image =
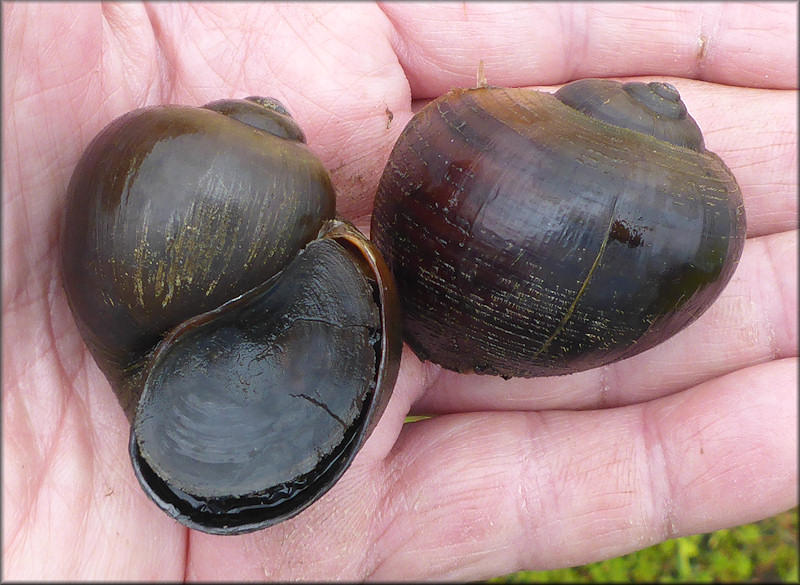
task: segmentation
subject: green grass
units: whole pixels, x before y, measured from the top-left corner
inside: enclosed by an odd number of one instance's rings
[[[582,566],[549,571],[524,571],[489,580],[489,583],[559,582],[633,582],[650,581],[671,582],[680,581],[703,582],[799,582],[798,571],[798,507],[759,522],[711,533],[678,538],[620,557]]]

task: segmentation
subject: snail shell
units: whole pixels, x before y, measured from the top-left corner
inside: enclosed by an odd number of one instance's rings
[[[553,93],[492,87],[453,90],[428,104],[412,118],[395,145],[380,181],[370,231],[395,277],[402,302],[404,338],[418,356],[457,371],[528,377],[574,373],[638,354],[674,335],[706,310],[731,278],[745,242],[745,218],[741,194],[733,175],[718,156],[706,150],[701,133],[673,86],[665,83],[627,83],[593,79],[574,82]]]
[[[335,217],[335,193],[326,170],[304,143],[304,134],[278,101],[255,97],[244,100],[223,100],[200,107],[167,106],[138,109],[113,121],[86,148],[71,178],[61,240],[62,277],[69,304],[85,342],[111,384],[131,423],[130,454],[134,470],[146,494],[172,517],[190,527],[210,533],[237,534],[266,527],[297,514],[325,493],[342,476],[385,408],[397,374],[401,344],[398,303],[391,276],[377,249],[349,223]]]

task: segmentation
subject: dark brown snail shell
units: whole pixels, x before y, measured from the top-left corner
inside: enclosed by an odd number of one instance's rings
[[[187,526],[210,533],[237,534],[266,527],[297,514],[325,493],[342,475],[374,427],[388,401],[398,370],[401,344],[398,303],[391,276],[377,249],[348,222],[335,218],[335,193],[326,170],[305,144],[302,132],[280,103],[266,98],[215,101],[201,108],[168,106],[138,109],[113,121],[88,145],[71,178],[61,238],[62,275],[68,301],[87,346],[114,389],[131,423],[130,456],[142,488],[165,512]]]
[[[673,86],[665,83],[628,83],[593,79],[574,82],[553,93],[492,87],[454,90],[428,104],[413,117],[397,141],[379,184],[370,232],[395,277],[402,303],[404,339],[419,356],[457,371],[528,377],[574,373],[632,356],[655,346],[688,325],[710,306],[732,276],[745,242],[745,218],[742,197],[733,175],[719,157],[705,149],[702,135]]]

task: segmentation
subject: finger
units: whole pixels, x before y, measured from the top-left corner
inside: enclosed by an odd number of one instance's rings
[[[380,4],[397,32],[395,47],[416,98],[434,97],[456,86],[473,86],[478,60],[483,60],[496,85],[515,86],[562,83],[576,78],[653,74],[700,79],[730,85],[781,88],[797,88],[797,6],[793,4],[686,4],[574,3],[558,4],[442,3],[419,6],[402,3]]]
[[[478,579],[522,569],[539,570],[577,565],[625,554],[669,538],[751,522],[790,508],[797,499],[797,360],[783,360],[753,367],[654,402],[594,412],[478,413],[439,417],[407,425],[386,465],[382,480],[386,488],[375,516],[381,519],[368,560],[371,578],[419,578]]]
[[[464,375],[441,371],[412,407],[411,413],[445,413],[481,410],[577,409],[600,408],[623,405],[657,398],[751,365],[798,355],[797,326],[798,314],[797,231],[748,240],[736,273],[717,301],[698,320],[670,339],[648,351],[620,362],[571,375],[544,378],[504,380],[494,376]]]

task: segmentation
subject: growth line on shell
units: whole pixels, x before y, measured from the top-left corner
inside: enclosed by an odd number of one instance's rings
[[[576,307],[601,260],[610,237],[611,230],[614,222],[616,208],[618,197],[616,197],[613,205],[610,220],[597,255],[588,273],[575,298],[555,330],[536,353],[534,357],[538,356],[546,350],[552,342],[560,333],[571,317]]]

